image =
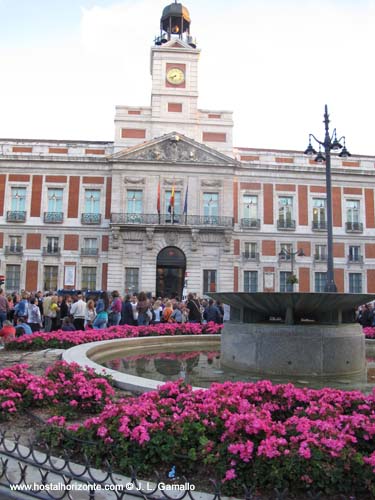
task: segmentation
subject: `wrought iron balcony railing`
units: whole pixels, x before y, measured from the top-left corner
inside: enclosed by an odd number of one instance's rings
[[[314,257],[314,261],[321,262],[326,262],[327,260],[327,255],[323,254],[315,254]]]
[[[214,227],[233,228],[233,217],[210,216],[184,215],[156,214],[127,214],[111,213],[111,223],[122,225],[158,225],[191,226],[207,226]]]
[[[42,254],[44,256],[53,256],[57,257],[61,255],[61,251],[60,247],[50,247],[46,246],[48,247],[43,247]]]
[[[22,255],[23,253],[23,246],[19,245],[14,245],[16,246],[10,245],[12,246],[5,246],[5,250],[4,251],[5,255]]]
[[[81,223],[87,225],[97,225],[101,224],[101,214],[93,213],[82,213],[81,216]]]
[[[98,256],[98,248],[81,248],[81,256],[90,256],[94,257]]]
[[[260,219],[247,218],[243,218],[242,220],[241,218],[241,227],[245,229],[260,229]]]
[[[359,222],[346,222],[345,227],[346,232],[350,232],[361,233],[363,232],[363,223]]]
[[[348,255],[347,259],[347,263],[350,264],[363,264],[363,262],[364,260],[362,255]]]
[[[54,223],[52,224],[59,223],[63,223],[64,217],[64,216],[63,212],[44,212],[44,223]]]
[[[327,222],[325,221],[312,221],[312,230],[315,231],[326,231],[327,229]]]
[[[243,252],[242,255],[243,259],[249,261],[254,261],[258,262],[259,260],[259,253],[255,252]]]
[[[277,221],[277,229],[280,230],[295,230],[296,228],[296,222],[295,220],[291,220],[279,219]]]
[[[26,211],[7,211],[7,222],[25,222],[26,220]]]

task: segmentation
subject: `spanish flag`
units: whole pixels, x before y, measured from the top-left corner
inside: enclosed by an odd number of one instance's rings
[[[168,212],[170,213],[174,212],[175,193],[175,189],[174,185],[173,185],[170,199],[168,208]]]
[[[160,205],[160,179],[158,183],[157,194],[157,211],[160,216],[161,203]]]

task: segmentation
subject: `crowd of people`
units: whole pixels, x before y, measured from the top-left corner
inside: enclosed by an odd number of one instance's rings
[[[91,329],[100,329],[116,325],[144,325],[164,323],[182,323],[186,322],[197,323],[208,322],[223,323],[224,311],[222,304],[218,301],[201,299],[191,292],[185,301],[174,298],[148,297],[143,291],[138,294],[121,296],[117,290],[110,293],[104,291],[98,295],[85,297],[82,293],[72,294],[66,293],[62,294],[37,292],[31,293],[25,291],[5,296],[4,290],[0,289],[0,339],[6,339],[38,331],[50,332],[58,330],[71,331]]]
[[[362,327],[368,327],[375,326],[375,308],[374,304],[370,303],[359,307],[356,314],[356,318],[357,322],[361,324]]]

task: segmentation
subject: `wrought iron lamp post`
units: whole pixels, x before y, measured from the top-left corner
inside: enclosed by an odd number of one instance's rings
[[[324,121],[325,129],[325,136],[323,141],[318,140],[313,134],[309,134],[309,144],[304,154],[311,156],[316,155],[315,160],[318,163],[326,163],[326,183],[327,223],[327,274],[325,292],[337,292],[337,288],[334,279],[333,248],[333,235],[332,212],[332,197],[331,174],[331,151],[340,151],[338,156],[344,158],[350,156],[345,144],[345,135],[338,139],[334,128],[331,138],[329,131],[329,118],[327,105],[325,105]],[[312,138],[319,144],[319,153],[316,152],[311,143]],[[321,150],[322,146],[324,149],[324,155]]]
[[[279,257],[283,258],[284,257],[290,257],[291,263],[291,279],[294,280],[295,276],[294,275],[294,262],[295,256],[297,256],[301,257],[305,256],[303,249],[300,249],[294,252],[289,250],[285,248],[284,248],[279,252]],[[292,293],[294,290],[294,283],[298,281],[289,281],[292,287]]]

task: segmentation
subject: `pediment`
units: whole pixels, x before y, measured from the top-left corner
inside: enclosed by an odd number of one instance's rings
[[[185,41],[181,39],[172,39],[170,40],[161,46],[164,48],[177,48],[181,49],[182,48],[192,50],[192,47]]]
[[[119,152],[114,155],[113,159],[119,161],[128,161],[174,163],[211,164],[216,165],[233,165],[237,163],[234,159],[187,137],[176,132],[172,132],[154,140],[135,146]]]

